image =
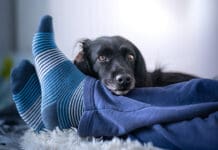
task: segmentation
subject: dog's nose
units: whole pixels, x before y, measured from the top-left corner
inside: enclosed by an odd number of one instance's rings
[[[129,85],[131,83],[132,79],[130,75],[117,75],[115,79],[116,79],[116,82],[120,85]]]

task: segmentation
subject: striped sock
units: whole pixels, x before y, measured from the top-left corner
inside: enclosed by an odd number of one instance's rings
[[[23,120],[27,123],[27,125],[31,127],[33,130],[37,132],[43,129],[44,127],[41,116],[40,108],[41,106],[41,91],[39,81],[34,67],[29,61],[25,60],[23,60],[18,66],[13,69],[11,74],[11,78],[12,96],[15,103],[18,111]]]
[[[52,130],[57,126],[62,129],[67,128],[73,127],[77,127],[81,116],[83,111],[83,82],[85,75],[78,70],[74,64],[64,56],[64,55],[57,47],[54,40],[54,35],[52,25],[52,19],[50,16],[46,16],[41,19],[38,31],[34,36],[32,45],[33,47],[32,51],[35,61],[37,71],[41,85],[42,91],[42,104],[41,111],[43,123],[44,123],[46,128]]]

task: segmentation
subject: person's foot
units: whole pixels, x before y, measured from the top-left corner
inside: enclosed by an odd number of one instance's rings
[[[41,110],[40,112],[41,102],[41,90],[39,82],[34,66],[27,60],[23,60],[20,64],[13,69],[11,75],[11,80],[12,96],[15,103],[18,111],[23,120],[27,123],[27,125],[31,127],[33,130],[37,132],[43,129],[44,127],[41,116]]]
[[[42,105],[41,109],[42,115],[42,119],[47,129],[53,129],[57,126],[62,129],[64,128],[77,127],[81,116],[83,111],[83,83],[85,76],[82,72],[81,73],[73,63],[69,60],[66,57],[57,47],[54,40],[54,36],[52,24],[52,18],[49,16],[44,16],[41,21],[38,30],[35,34],[33,38],[33,47],[32,52],[35,60],[35,64],[41,85],[42,93]]]

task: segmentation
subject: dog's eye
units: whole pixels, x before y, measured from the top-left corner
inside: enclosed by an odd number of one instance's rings
[[[101,55],[99,56],[98,57],[98,61],[101,62],[105,62],[109,60],[106,56]]]
[[[135,58],[132,54],[128,54],[127,57],[129,61],[134,61],[135,59]]]

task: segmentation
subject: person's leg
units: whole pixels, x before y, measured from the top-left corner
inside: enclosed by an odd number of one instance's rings
[[[118,96],[114,95],[103,85],[98,81],[94,79],[87,79],[85,84],[84,91],[86,91],[84,94],[84,112],[80,122],[79,128],[79,132],[81,136],[118,136],[130,132],[135,129],[153,125],[154,124],[168,123],[175,122],[192,119],[196,117],[204,117],[218,110],[218,95],[215,89],[218,89],[218,82],[216,81],[204,79],[194,80],[180,84],[175,84],[170,87],[155,88],[151,89],[143,88],[143,90],[139,89],[134,90],[142,92],[137,92],[137,95],[146,100],[143,102],[128,96]],[[165,99],[175,99],[177,103],[165,105],[161,105]],[[162,94],[159,97],[160,104],[159,106],[156,99],[155,105],[152,102],[152,98],[156,96],[161,90]],[[180,92],[177,96],[173,93],[177,91],[178,87],[182,90]],[[187,93],[187,89],[192,89],[190,88],[195,88],[189,91],[192,93]],[[150,96],[148,100],[147,94]],[[147,100],[147,103],[144,102]],[[199,100],[199,103],[196,101]],[[131,91],[135,93],[135,91]]]
[[[38,30],[35,34],[33,38],[32,48],[32,52],[35,60],[35,64],[41,85],[42,93],[42,105],[41,109],[42,115],[42,119],[44,124],[47,129],[53,129],[58,126],[62,129],[64,128],[77,127],[81,116],[83,111],[83,99],[82,95],[83,91],[83,82],[85,75],[78,70],[74,64],[68,59],[65,56],[57,47],[54,40],[54,36],[52,24],[52,18],[49,16],[44,16],[41,21]]]
[[[157,124],[150,127],[141,128],[134,131],[128,134],[127,137],[133,140],[137,140],[143,143],[151,142],[155,145],[163,148],[170,149],[180,149],[191,150],[196,149],[201,150],[216,150],[218,147],[218,137],[217,139],[218,131],[218,124],[217,120],[218,116],[218,112],[215,112],[204,118],[197,117],[191,120],[182,121],[168,124]]]
[[[215,101],[218,96],[218,92],[217,92],[216,88],[218,88],[218,81],[207,79],[194,79],[189,82],[181,82],[176,84],[172,84],[164,87],[151,87],[141,88],[132,91],[126,95],[128,97],[139,101],[145,103],[158,106],[176,106],[183,105],[196,104],[201,103],[208,102],[208,97],[210,101]]]
[[[44,127],[41,116],[41,90],[39,82],[34,66],[27,60],[23,60],[20,64],[13,69],[11,75],[11,79],[12,97],[16,105],[17,109],[19,113],[22,118],[27,124],[29,126],[35,131],[37,132],[43,129]]]
[[[218,82],[216,81],[204,79],[194,80],[180,84],[171,85],[170,87],[154,88],[148,88],[136,89],[130,94],[126,96],[115,96],[104,86],[100,83],[101,82],[91,78],[87,78],[85,83],[84,90],[86,91],[84,94],[84,111],[79,124],[78,131],[79,135],[83,137],[90,136],[100,137],[99,136],[107,137],[130,135],[128,136],[144,143],[151,141],[158,146],[160,146],[171,149],[176,149],[182,147],[193,149],[198,146],[203,147],[208,149],[212,147],[205,142],[205,137],[211,139],[210,144],[218,143],[216,137],[218,130],[217,116],[218,108],[218,95],[217,91],[218,87]],[[198,145],[192,145],[190,141],[196,144],[202,141],[204,141]],[[161,93],[158,99],[156,94]],[[167,103],[161,102],[166,99]],[[134,97],[140,98],[140,100],[135,99]],[[154,97],[155,102],[151,102]],[[179,88],[180,92],[176,93]],[[133,94],[137,92],[137,96]],[[172,102],[174,98],[176,102]],[[198,137],[194,138],[196,134]]]

